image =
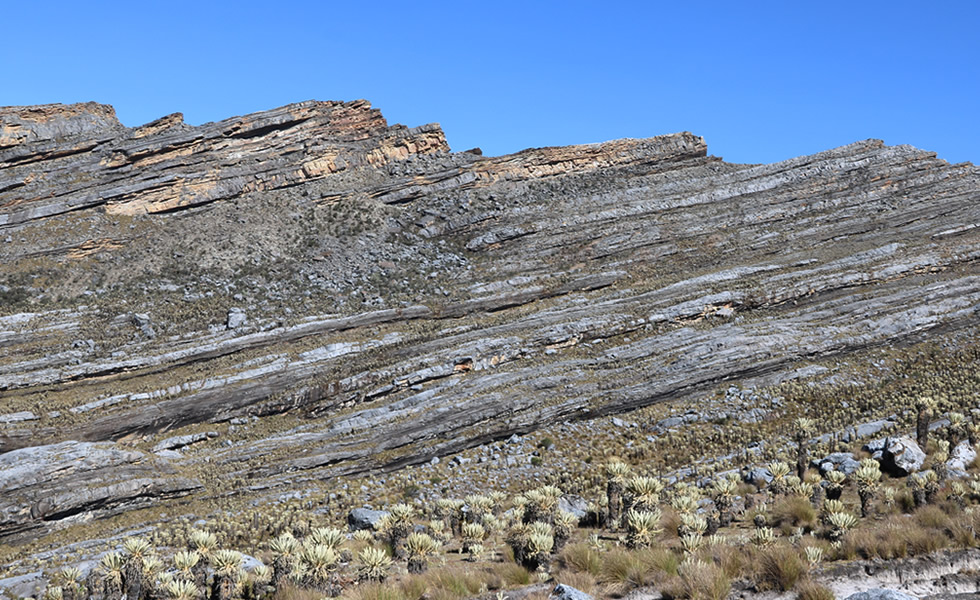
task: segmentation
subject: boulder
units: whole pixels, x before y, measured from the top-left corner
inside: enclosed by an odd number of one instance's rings
[[[227,316],[227,321],[226,325],[228,329],[235,329],[240,327],[246,323],[247,319],[247,315],[243,309],[235,307],[230,309]]]
[[[837,470],[849,475],[858,469],[860,465],[859,461],[855,459],[854,455],[849,452],[840,452],[830,454],[822,458],[812,460],[811,464],[819,468],[822,473],[826,473],[832,470]]]
[[[952,478],[963,478],[967,476],[967,467],[976,459],[977,455],[976,451],[969,442],[964,440],[955,447],[950,454],[950,457],[946,464],[948,476]]]
[[[841,440],[848,442],[878,434],[887,428],[895,426],[897,421],[897,417],[893,415],[886,418],[856,425],[845,430]]]
[[[757,467],[744,470],[742,476],[744,481],[759,486],[766,485],[772,481],[772,476],[766,467]]]
[[[551,593],[549,597],[550,599],[559,600],[593,600],[593,596],[565,584],[558,584]]]
[[[257,567],[262,566],[266,564],[259,559],[250,555],[246,554],[242,554],[242,560],[241,567],[245,570],[251,572]]]
[[[152,339],[156,337],[156,333],[152,327],[152,321],[148,314],[140,313],[136,313],[131,316],[131,320],[134,326],[147,338]]]
[[[853,594],[847,597],[846,600],[918,600],[918,598],[902,592],[894,590],[881,588],[877,588]]]
[[[367,530],[376,530],[378,522],[389,514],[388,512],[363,508],[355,508],[348,515],[347,520],[350,531]]]
[[[869,443],[865,447],[881,464],[882,470],[896,476],[905,476],[919,470],[922,466],[926,458],[926,454],[912,438],[905,436],[886,438]]]
[[[579,496],[569,494],[565,494],[559,499],[558,508],[573,515],[580,520],[586,518],[588,510],[588,502],[583,498]]]

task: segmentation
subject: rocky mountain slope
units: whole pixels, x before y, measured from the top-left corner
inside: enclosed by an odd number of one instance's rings
[[[695,399],[738,382],[772,383],[820,373],[819,361],[843,360],[871,349],[937,341],[961,348],[976,332],[980,298],[980,169],[971,164],[950,165],[929,152],[870,140],[770,165],[731,164],[709,155],[703,138],[687,133],[485,157],[478,151],[451,152],[439,125],[391,126],[367,102],[306,102],[216,123],[189,127],[178,113],[137,128],[124,128],[108,106],[93,104],[1,108],[0,122],[0,542],[22,542],[70,524],[148,506],[237,494],[255,497],[348,475],[395,469],[561,423],[585,421],[674,400]]]

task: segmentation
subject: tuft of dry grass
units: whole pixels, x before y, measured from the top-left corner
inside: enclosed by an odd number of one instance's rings
[[[798,584],[796,589],[797,593],[797,600],[836,600],[833,592],[825,586],[807,579],[805,579]]]
[[[663,527],[664,533],[668,538],[672,537],[677,539],[678,528],[681,524],[681,518],[678,512],[668,506],[664,506],[662,512],[661,526]]]
[[[624,591],[633,587],[637,587],[648,584],[647,568],[638,560],[636,553],[614,548],[605,554],[599,578],[599,582],[620,586]]]
[[[782,591],[788,591],[794,588],[799,580],[807,574],[808,568],[806,562],[795,548],[782,546],[757,553],[756,574],[756,586],[761,590],[776,589]]]
[[[496,564],[492,567],[494,574],[500,578],[506,586],[513,586],[530,585],[532,578],[532,574],[523,567],[511,561]]]
[[[773,506],[771,515],[776,526],[780,527],[788,525],[792,528],[801,527],[808,531],[813,530],[817,525],[817,511],[807,499],[796,496],[788,496],[783,498]]]
[[[850,532],[846,538],[845,543],[855,555],[865,558],[879,558],[888,560],[907,557],[909,554],[908,541],[905,536],[898,535],[897,528],[893,526],[884,526],[873,529],[861,529]]]
[[[572,587],[585,593],[593,596],[597,595],[597,583],[595,578],[587,572],[574,572],[564,571],[556,576],[556,583],[564,584]]]
[[[600,572],[596,578],[598,582],[608,585],[607,590],[614,595],[625,593],[632,588],[647,586],[655,586],[678,574],[679,557],[667,548],[653,548],[634,551],[614,549],[603,554]]]
[[[649,572],[659,577],[663,575],[677,575],[680,559],[678,555],[666,548],[660,547],[658,548],[650,548],[641,550],[635,553],[641,564],[645,566]]]
[[[949,530],[953,523],[952,519],[946,510],[936,505],[928,505],[922,507],[915,513],[914,518],[915,522],[921,526],[937,530]]]
[[[415,596],[410,600],[423,597],[431,600],[459,600],[477,595],[484,586],[490,588],[488,573],[466,568],[461,565],[454,565],[449,567],[430,571],[417,577],[425,591],[421,595]]]
[[[274,600],[321,600],[323,594],[320,592],[298,587],[288,583],[283,583],[278,588],[274,596]]]
[[[891,559],[920,555],[937,551],[949,545],[953,541],[976,541],[967,524],[956,522],[937,506],[927,506],[920,509],[913,517],[898,515],[890,517],[870,527],[857,528],[849,532],[845,538],[843,545],[836,554],[837,558],[849,559],[853,557]]]
[[[725,600],[731,591],[731,580],[718,565],[701,561],[691,561],[681,565],[677,575],[672,577],[662,586],[661,591],[666,596],[678,600]]]
[[[755,562],[754,555],[751,551],[746,551],[746,548],[738,547],[728,544],[721,544],[702,551],[705,557],[721,567],[725,574],[731,579],[736,579],[742,577],[744,573],[748,572]],[[674,572],[676,575],[676,565]]]
[[[915,509],[915,505],[913,496],[911,492],[903,489],[895,493],[895,505],[897,510],[903,513],[912,513]]]
[[[602,557],[600,553],[583,543],[569,545],[565,547],[559,557],[560,564],[564,567],[578,573],[586,573],[594,577],[598,577],[602,569]]]
[[[346,599],[355,600],[409,600],[398,587],[382,584],[367,584],[360,585],[345,591],[341,597]],[[317,595],[322,597],[322,593]]]
[[[430,570],[423,574],[406,576],[396,583],[392,581],[381,584],[361,584],[345,590],[341,597],[353,600],[418,600],[422,598],[429,600],[459,600],[475,596],[483,589],[499,589],[504,580],[492,569],[474,569],[458,564]],[[277,595],[275,600],[321,600],[322,593],[310,591],[308,596],[296,597],[284,599]]]

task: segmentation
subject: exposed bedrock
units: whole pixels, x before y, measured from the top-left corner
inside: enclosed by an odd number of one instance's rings
[[[26,539],[61,526],[96,517],[102,517],[148,506],[165,499],[185,496],[201,489],[201,484],[190,478],[179,476],[174,468],[163,459],[151,458],[140,452],[122,448],[110,442],[88,443],[67,441],[55,444],[25,448],[0,455],[0,538],[16,541]]]
[[[270,421],[246,441],[203,441],[185,458],[175,450],[178,469],[205,461],[225,474],[249,479],[253,490],[275,487],[297,476],[317,478],[409,464],[560,421],[619,413],[748,378],[782,378],[809,361],[976,328],[980,303],[980,170],[970,164],[950,165],[929,152],[870,140],[770,165],[736,165],[708,155],[703,139],[688,133],[581,146],[528,150],[501,158],[451,152],[439,126],[392,127],[367,102],[308,102],[201,126],[189,126],[176,114],[135,129],[119,125],[110,106],[89,105],[0,108],[0,454],[0,458],[74,441],[152,447],[176,435],[198,435],[217,422],[254,424],[286,413],[293,421]],[[12,520],[6,531],[23,534],[35,521]],[[13,502],[11,493],[0,486],[0,502]]]

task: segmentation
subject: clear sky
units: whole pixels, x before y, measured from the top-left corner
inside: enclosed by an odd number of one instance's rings
[[[0,37],[0,106],[93,100],[114,105],[122,122],[133,127],[172,112],[183,112],[188,123],[199,124],[308,99],[369,99],[391,122],[413,125],[439,121],[456,151],[478,146],[491,156],[530,147],[594,142],[624,137],[645,137],[686,130],[705,136],[710,153],[735,162],[771,162],[873,137],[932,150],[951,162],[980,162],[980,0],[953,2],[860,1],[700,2],[557,2],[462,0],[453,2],[177,1],[73,2],[2,2]]]

